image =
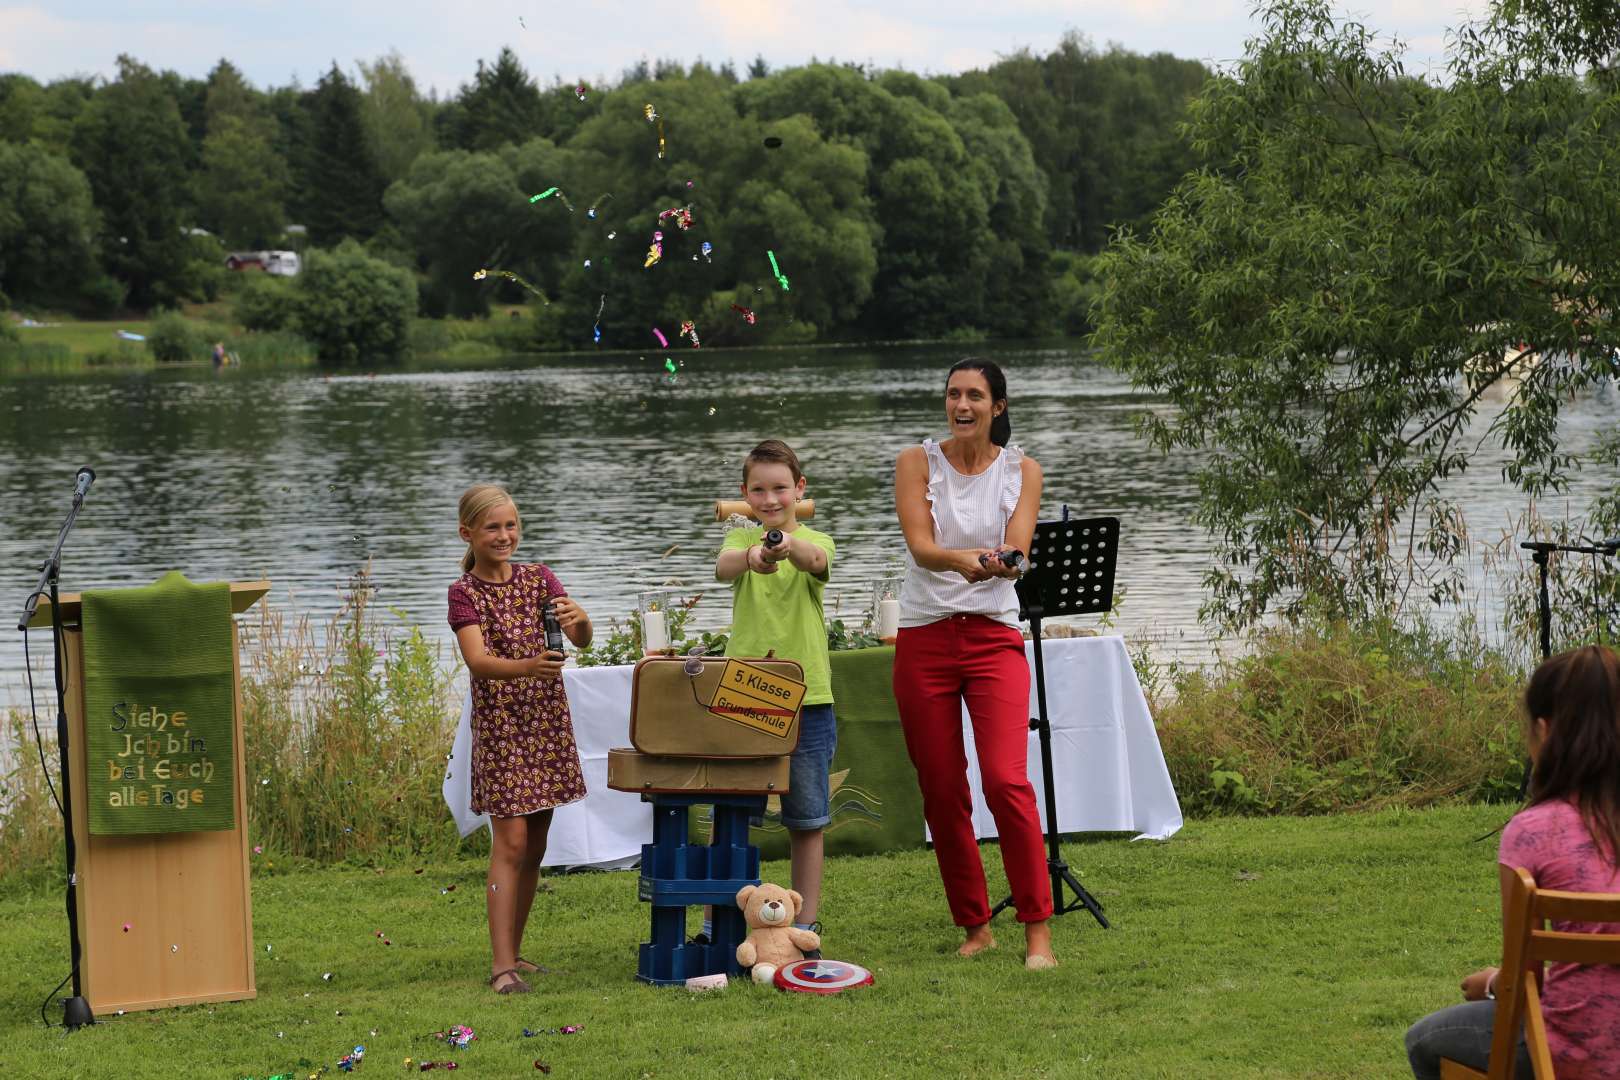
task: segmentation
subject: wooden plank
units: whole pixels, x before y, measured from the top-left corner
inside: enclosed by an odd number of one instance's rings
[[[271,584],[267,579],[251,582],[230,582],[230,595],[233,614],[242,614],[270,591]],[[82,595],[78,593],[62,593],[60,597],[64,624],[76,626],[80,623],[82,610]],[[46,595],[41,599],[33,617],[29,623],[30,629],[51,626],[50,601]]]
[[[245,992],[233,991],[215,994],[206,994],[124,1002],[120,1004],[103,1006],[92,1005],[93,1010],[99,1018],[103,1019],[112,1014],[222,1002],[244,1000],[252,1000],[256,998],[256,989]]]

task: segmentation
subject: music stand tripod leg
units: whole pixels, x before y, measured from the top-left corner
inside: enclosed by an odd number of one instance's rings
[[[1110,928],[1101,904],[1083,887],[1062,858],[1057,823],[1055,784],[1052,762],[1050,725],[1047,717],[1043,656],[1041,643],[1040,610],[1038,605],[1028,611],[1032,634],[1035,680],[1039,717],[1031,718],[1030,728],[1038,733],[1041,751],[1043,788],[1046,810],[1045,831],[1048,849],[1047,869],[1050,874],[1054,916],[1083,908],[1090,912],[1103,929]],[[992,910],[991,919],[1014,903],[1010,894]],[[1065,901],[1063,890],[1066,885],[1075,895],[1074,901]]]

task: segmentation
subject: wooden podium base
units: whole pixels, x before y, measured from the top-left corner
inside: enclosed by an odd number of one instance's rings
[[[121,836],[94,836],[88,830],[86,735],[80,596],[63,593],[64,647],[72,825],[77,852],[77,901],[81,949],[81,990],[96,1015],[256,997],[251,911],[247,797],[237,629],[232,625],[234,681],[234,829]],[[232,613],[241,613],[269,591],[269,582],[231,584]],[[49,603],[42,603],[32,625],[50,625]]]

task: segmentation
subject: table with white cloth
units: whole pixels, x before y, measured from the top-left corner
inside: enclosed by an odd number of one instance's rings
[[[1042,642],[1060,832],[1134,832],[1141,838],[1168,839],[1183,821],[1152,719],[1122,638],[1107,636],[1049,639]],[[892,647],[830,653],[840,744],[833,765],[833,822],[827,829],[828,854],[877,851],[923,846],[928,838],[887,675],[892,665]],[[652,834],[652,807],[638,795],[607,788],[608,749],[627,746],[633,666],[565,668],[564,681],[589,795],[555,811],[544,865],[624,866],[633,863]],[[470,810],[471,706],[468,694],[447,767],[443,796],[464,836],[488,821]],[[976,831],[980,837],[995,837],[995,823],[982,799],[971,725],[963,712]],[[772,797],[772,811],[754,832],[765,857],[779,857],[786,845]],[[1046,822],[1038,735],[1029,733],[1028,768]],[[1038,715],[1032,678],[1030,716]]]

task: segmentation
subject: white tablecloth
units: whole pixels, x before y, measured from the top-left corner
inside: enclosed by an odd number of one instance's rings
[[[1125,831],[1138,833],[1137,839],[1166,839],[1182,827],[1183,820],[1147,705],[1121,637],[1045,639],[1043,647],[1059,828],[1062,832]],[[636,794],[615,791],[606,787],[607,750],[628,744],[628,721],[632,666],[565,669],[564,679],[588,792],[587,798],[556,810],[544,865],[621,865],[639,857],[641,845],[651,840],[651,807]],[[445,799],[464,836],[488,821],[470,811],[470,692],[466,699],[443,786]],[[995,825],[981,797],[971,726],[963,714],[977,831],[982,838],[996,836]],[[1030,732],[1028,770],[1046,821],[1038,735]],[[1029,715],[1037,715],[1033,679]]]

